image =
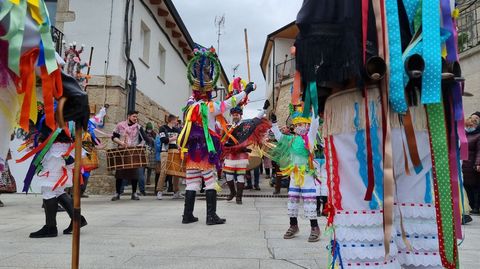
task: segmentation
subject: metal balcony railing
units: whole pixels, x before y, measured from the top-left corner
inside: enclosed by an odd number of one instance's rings
[[[295,71],[295,62],[296,64],[295,57],[291,59],[276,65],[275,70],[276,68],[276,73],[275,71],[276,77],[275,82],[277,83],[281,81],[289,79],[294,77]]]
[[[459,6],[460,14],[457,20],[458,34],[458,48],[459,52],[463,52],[480,45],[480,1],[474,0],[467,0],[463,1],[459,1]]]
[[[62,43],[64,35],[62,32],[55,27],[53,26],[51,26],[51,31],[52,39],[54,43],[55,49],[60,55],[62,55],[62,51],[63,45]]]

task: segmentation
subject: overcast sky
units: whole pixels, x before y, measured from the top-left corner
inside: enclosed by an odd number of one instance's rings
[[[244,35],[244,28],[247,28],[250,54],[250,64],[252,81],[257,82],[257,91],[250,96],[251,103],[247,107],[245,113],[246,117],[253,115],[256,109],[262,107],[263,101],[253,102],[265,98],[265,83],[260,66],[260,61],[267,35],[295,20],[296,15],[301,6],[302,0],[203,0],[173,0],[176,7],[190,34],[195,42],[207,47],[211,45],[217,48],[217,30],[215,26],[215,17],[225,15],[225,23],[220,40],[219,56],[225,71],[231,80],[233,73],[233,67],[240,64],[236,75],[248,80]]]

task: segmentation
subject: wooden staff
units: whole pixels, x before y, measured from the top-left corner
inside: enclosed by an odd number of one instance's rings
[[[75,128],[75,156],[73,180],[73,200],[74,206],[72,222],[73,224],[72,249],[72,254],[71,269],[78,269],[79,267],[80,236],[80,221],[81,217],[80,200],[80,168],[81,162],[82,140],[82,127],[80,123],[76,123]],[[66,97],[61,97],[58,102],[58,108],[56,112],[56,117],[58,124],[59,128],[63,129],[67,126],[63,116],[63,112],[67,99]]]
[[[74,205],[73,216],[73,224],[72,247],[72,262],[71,269],[78,269],[79,267],[80,238],[80,230],[81,212],[80,189],[80,168],[81,162],[82,140],[82,127],[80,123],[76,123],[75,128],[75,160],[74,167],[73,190],[73,201]]]
[[[91,68],[92,60],[93,53],[94,47],[91,47],[88,66],[86,77],[85,92],[88,86],[89,76]]]
[[[247,30],[246,28],[244,29],[245,39],[246,53],[247,63],[248,77],[248,81],[251,82],[250,66],[249,55],[248,37],[247,33]]]

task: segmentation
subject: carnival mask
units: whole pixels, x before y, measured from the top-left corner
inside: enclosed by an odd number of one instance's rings
[[[295,129],[294,130],[297,135],[301,135],[302,136],[306,134],[307,134],[308,131],[308,127],[304,125],[303,126],[299,126],[295,127]]]

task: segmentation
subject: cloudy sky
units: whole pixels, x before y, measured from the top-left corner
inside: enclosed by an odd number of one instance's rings
[[[219,57],[227,74],[232,79],[234,66],[240,65],[236,74],[248,81],[244,35],[244,28],[247,28],[250,54],[250,64],[252,81],[257,82],[257,91],[250,96],[251,103],[247,107],[245,113],[247,117],[255,114],[255,110],[262,107],[265,96],[265,83],[260,66],[260,61],[267,34],[273,32],[294,20],[303,0],[181,0],[173,0],[176,7],[190,34],[195,42],[207,47],[211,45],[217,47],[217,30],[215,26],[215,17],[225,15],[225,23],[220,41]]]

